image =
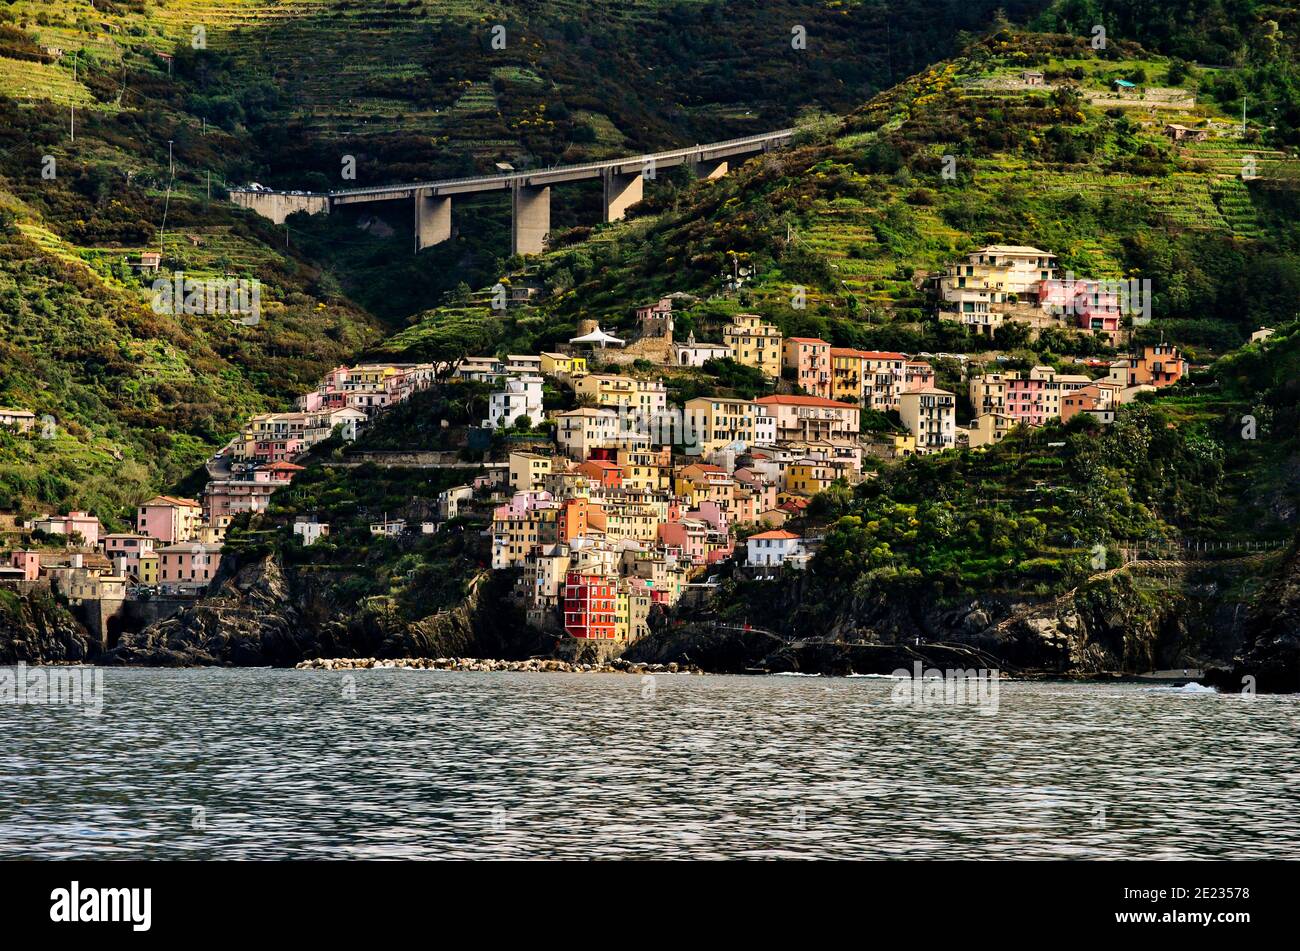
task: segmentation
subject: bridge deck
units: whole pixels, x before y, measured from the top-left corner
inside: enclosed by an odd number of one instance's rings
[[[640,173],[647,164],[667,168],[693,161],[707,162],[762,151],[771,146],[787,142],[793,135],[794,129],[782,129],[774,132],[654,153],[623,157],[582,164],[491,175],[370,187],[333,190],[325,193],[307,192],[286,192],[266,189],[252,193],[327,197],[332,205],[411,198],[419,191],[432,196],[440,196],[512,189],[517,185],[539,187],[573,181],[600,178],[607,170],[624,175]],[[244,189],[232,189],[236,192],[248,191]]]

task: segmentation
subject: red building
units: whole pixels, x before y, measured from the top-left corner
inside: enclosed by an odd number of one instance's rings
[[[566,631],[575,638],[588,639],[615,640],[616,636],[616,577],[599,574],[592,574],[576,571],[569,571],[566,576],[564,595],[564,614]]]

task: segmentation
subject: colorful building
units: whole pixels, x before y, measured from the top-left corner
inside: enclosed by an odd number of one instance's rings
[[[738,314],[733,318],[733,322],[723,329],[723,341],[730,349],[733,359],[742,364],[758,369],[768,377],[775,378],[780,377],[782,360],[782,337],[778,328],[764,321],[760,316],[751,314]]]
[[[566,575],[563,606],[565,629],[570,636],[584,640],[615,640],[617,636],[617,577],[602,571],[570,569]]]
[[[809,395],[827,398],[831,397],[832,383],[831,344],[818,338],[790,337],[783,342],[783,367],[793,372],[793,381]]]
[[[755,404],[774,417],[776,422],[776,441],[822,441],[830,443],[856,442],[860,431],[860,406],[815,396],[774,395],[756,399]]]
[[[137,509],[137,532],[155,539],[159,544],[170,545],[191,540],[198,535],[202,521],[202,506],[195,500],[159,495],[140,504]]]
[[[192,542],[183,542],[156,549],[160,561],[160,574],[159,581],[162,585],[189,586],[204,586],[216,576],[221,560],[221,546]]]

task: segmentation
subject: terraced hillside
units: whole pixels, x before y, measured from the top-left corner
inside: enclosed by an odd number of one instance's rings
[[[509,346],[527,346],[535,327],[572,326],[583,316],[627,329],[636,303],[675,289],[715,298],[713,310],[753,309],[777,319],[790,333],[819,334],[841,344],[924,349],[984,349],[988,344],[932,320],[923,281],[961,253],[985,243],[1029,244],[1051,250],[1077,276],[1150,279],[1155,321],[1151,328],[1204,355],[1233,348],[1257,325],[1292,318],[1300,281],[1293,255],[1299,246],[1295,155],[1259,145],[1257,126],[1245,130],[1197,94],[1197,75],[1166,91],[1178,107],[1156,110],[1107,98],[1110,78],[1141,68],[1162,75],[1171,64],[1130,45],[1100,57],[1081,37],[1005,34],[992,37],[873,100],[842,122],[803,132],[801,147],[752,162],[734,176],[649,199],[647,216],[598,232],[595,240],[572,243],[562,234],[535,273],[554,293],[502,331]],[[992,81],[1029,65],[1049,76],[1047,84],[1026,88]],[[1210,139],[1199,145],[1172,141],[1170,124],[1206,131]],[[399,348],[421,340],[418,326],[394,342]],[[1254,176],[1240,177],[1245,155],[1255,156]],[[796,286],[806,291],[806,308],[792,306]],[[736,272],[746,276],[739,292],[727,289]]]
[[[950,0],[785,0],[757,5],[730,0],[513,0],[282,0],[99,0],[17,0],[4,11],[34,44],[27,52],[0,50],[0,93],[68,102],[81,95],[72,79],[73,54],[123,82],[129,104],[135,74],[171,76],[189,85],[185,109],[227,129],[255,129],[264,180],[298,186],[309,171],[337,182],[341,155],[362,152],[359,182],[456,173],[502,160],[520,163],[576,160],[622,148],[652,148],[748,133],[785,124],[805,107],[845,111],[868,95],[951,51],[957,30],[984,28],[995,8],[1023,17],[1047,5],[1044,0],[954,2]],[[808,37],[805,48],[793,49],[794,30]],[[175,54],[174,64],[165,64],[158,54]]]

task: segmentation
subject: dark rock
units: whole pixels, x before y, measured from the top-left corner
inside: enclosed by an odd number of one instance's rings
[[[38,591],[23,595],[0,589],[0,664],[63,662],[89,662],[95,658],[99,645],[66,608],[59,604],[48,592]]]

